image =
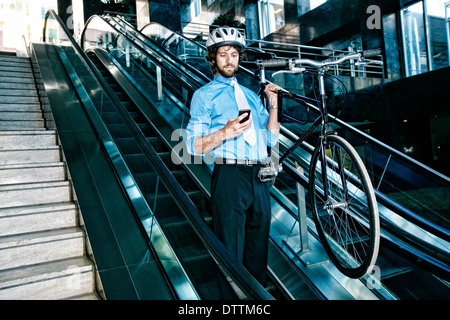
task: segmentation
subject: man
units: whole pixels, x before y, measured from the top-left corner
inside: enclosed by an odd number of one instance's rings
[[[268,159],[267,146],[274,146],[277,141],[280,126],[277,117],[277,95],[272,91],[278,88],[271,83],[264,89],[269,101],[269,112],[264,108],[258,95],[246,88],[237,85],[236,77],[245,45],[245,41],[237,29],[228,27],[221,27],[212,31],[207,41],[208,52],[206,58],[210,63],[215,79],[194,93],[191,104],[191,118],[187,127],[187,151],[194,156],[209,153],[216,159],[211,182],[211,191],[214,227],[215,231],[226,247],[231,250],[249,271],[261,284],[265,283],[267,266],[268,242],[271,215],[270,194],[270,183],[261,181],[258,177],[258,173]],[[252,112],[239,115],[239,111],[243,105]],[[249,120],[243,120],[249,115]]]

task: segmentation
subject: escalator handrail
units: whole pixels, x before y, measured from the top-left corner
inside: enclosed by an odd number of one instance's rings
[[[188,68],[184,65],[177,64],[177,62],[173,60],[173,55],[168,55],[166,51],[163,51],[164,54],[155,50],[160,50],[160,47],[155,44],[152,40],[151,43],[157,49],[150,47],[150,44],[146,43],[139,39],[137,39],[140,45],[136,46],[144,56],[153,61],[157,65],[163,69],[167,69],[167,62],[172,67],[166,71],[179,76],[173,78],[188,90],[195,91],[198,87],[192,87],[192,83],[200,83],[200,87],[204,83],[206,84],[205,80],[194,76],[188,72],[184,72],[180,68],[185,68],[190,71],[191,67]],[[96,19],[100,19],[109,26],[130,42],[136,44],[129,34],[117,28],[107,19],[102,16],[94,15],[89,17],[81,34],[80,41],[80,47],[84,50],[88,49],[84,45],[85,32],[92,20]],[[187,77],[193,80],[192,82],[188,81],[182,81],[183,76]],[[154,56],[149,55],[151,51]],[[144,49],[146,47],[148,51]],[[162,60],[159,56],[162,56]]]
[[[449,231],[442,227],[420,216],[414,212],[393,200],[388,197],[377,190],[375,190],[379,202],[390,210],[392,210],[404,218],[414,223],[425,230],[432,233],[436,236],[441,237],[443,240],[448,241],[450,236]],[[377,142],[373,138],[337,119],[335,119],[336,122],[340,122],[346,127],[355,132],[360,134],[369,140]],[[387,150],[392,151],[404,158],[408,158],[407,156],[400,153],[380,142],[375,143],[380,145]],[[295,135],[283,127],[282,130],[285,135],[290,139],[298,139]],[[291,175],[297,182],[304,183],[302,178],[292,171]],[[251,72],[242,68],[250,75],[256,77]],[[317,108],[316,106],[309,104],[311,108]],[[150,23],[155,25],[162,26],[156,23]],[[416,162],[415,160],[411,159],[411,161]]]
[[[439,225],[427,219],[422,217],[413,211],[399,203],[393,200],[383,193],[374,188],[374,191],[378,202],[379,202],[387,208],[397,213],[404,218],[409,220],[413,222],[423,229],[432,233],[446,241],[450,243],[450,231]],[[284,130],[282,129],[283,133],[291,142],[295,142],[298,138],[296,135],[288,130]],[[304,181],[299,179],[297,174],[292,176],[297,182],[301,183]],[[307,149],[305,148],[306,151],[312,154],[313,148]]]
[[[170,64],[176,64],[179,58],[174,55],[169,51],[163,48],[152,39],[147,36],[139,31],[133,26],[124,20],[116,17],[109,16],[109,18],[118,24],[124,21],[126,28],[130,29],[132,36],[142,44],[142,45],[147,46],[149,41],[151,43],[159,49],[163,49],[164,54],[170,57]],[[211,80],[207,76],[200,72],[189,64],[184,64],[182,67],[194,75],[195,75],[194,79],[202,85],[207,83]],[[143,40],[138,36],[143,36],[144,40]]]
[[[364,139],[369,141],[370,143],[378,146],[385,151],[391,154],[395,154],[397,157],[401,158],[419,168],[427,171],[431,174],[442,180],[445,184],[450,184],[450,177],[446,176],[439,172],[425,165],[403,153],[376,139],[354,127],[334,116],[330,115],[330,119],[334,121],[341,126]],[[172,31],[175,34],[182,38],[186,41],[190,43],[198,46],[206,50],[205,46],[190,39],[186,37],[179,33]],[[240,66],[240,69],[250,76],[254,78],[259,81],[259,77],[255,73],[244,67]],[[150,23],[141,28],[141,32],[146,28],[153,25],[157,25],[169,30],[171,30],[167,28],[156,22],[150,22]],[[314,108],[317,112],[320,112],[319,108],[311,103],[310,107]]]
[[[264,300],[272,300],[273,298],[267,291],[242,265],[237,259],[220,241],[217,236],[206,224],[203,220],[197,208],[165,165],[151,145],[150,145],[132,120],[130,115],[126,112],[125,120],[130,128],[134,128],[133,132],[140,143],[144,148],[145,153],[160,177],[162,181],[177,203],[181,210],[186,216],[210,252],[214,257],[227,272],[226,272],[244,292],[250,298]],[[105,81],[87,56],[69,33],[68,37],[78,52],[79,56],[83,59],[97,78],[106,92],[108,92],[108,86],[104,86]],[[60,19],[52,9],[52,13],[63,27],[65,27]],[[119,103],[117,106],[124,111],[125,107]],[[114,96],[111,100],[114,102]],[[43,38],[45,42],[45,34]]]
[[[183,213],[193,225],[197,233],[212,254],[217,260],[222,262],[221,266],[226,268],[232,274],[243,274],[248,273],[235,258],[229,252],[223,245],[201,217],[200,213],[197,208],[187,194],[181,187],[157,153],[140,130],[138,126],[133,120],[131,116],[123,105],[119,104],[118,108],[122,116],[149,160],[166,188],[176,201],[179,207],[181,207]],[[255,283],[249,273],[243,278],[248,277],[245,281],[250,283],[245,285],[239,285],[248,295],[254,298],[267,300],[271,298],[266,293],[264,288],[251,288],[251,286],[256,285],[260,286],[259,283]],[[231,276],[238,283],[244,280]],[[105,89],[111,90],[108,86]]]
[[[415,223],[424,229],[442,238],[447,241],[450,241],[450,231],[421,216],[377,190],[374,190],[380,202],[388,208],[396,212],[401,216]],[[330,118],[341,126],[375,145],[385,151],[389,154],[393,154],[398,157],[404,160],[404,162],[410,163],[420,170],[420,169],[424,169],[430,174],[441,180],[444,184],[450,184],[450,178],[440,173],[410,157],[377,140],[363,132],[353,127],[334,116],[330,116]],[[292,141],[294,141],[299,138],[283,126],[281,126],[281,131],[286,137]],[[173,32],[185,40],[206,50],[204,46],[189,39],[178,33]],[[255,74],[244,67],[240,66],[241,69],[250,76],[260,80]],[[141,28],[141,32],[146,28],[155,25],[161,27],[166,28],[158,23],[152,22]],[[319,111],[318,107],[308,102],[308,107],[315,109],[318,113]]]
[[[449,236],[448,230],[439,226],[438,226],[430,221],[419,216],[415,213],[399,204],[388,197],[376,191],[378,196],[379,201],[383,204],[389,209],[393,210],[405,218],[415,223],[419,226],[432,233],[441,237],[445,240],[447,240]],[[340,123],[344,126],[357,133],[359,133],[371,140],[376,142],[375,144],[381,145],[397,154],[404,158],[408,158],[407,156],[400,153],[391,148],[390,147],[379,142],[355,128],[354,128],[343,122]],[[297,180],[298,176],[294,174],[293,178],[299,182],[305,182],[302,180]],[[252,76],[255,77],[249,70],[242,69]],[[289,139],[295,138],[287,135]],[[157,25],[161,26],[156,23],[150,23]],[[336,119],[337,123],[341,120]],[[285,133],[290,131],[284,130]],[[316,106],[311,105],[312,108]],[[416,160],[410,159],[414,162]]]
[[[144,215],[152,216],[152,212],[137,185],[125,162],[100,116],[80,79],[66,55],[60,47],[56,46],[55,48],[67,73],[74,87],[84,106],[88,117],[92,123],[104,148],[118,177],[119,181],[123,186],[126,194],[130,197],[130,201],[134,210],[139,211]],[[191,291],[185,286],[180,292],[175,287],[172,279],[180,279],[180,270],[166,270],[160,259],[156,259],[156,263],[173,294],[179,298],[184,297],[188,299],[198,299],[198,295],[190,283]],[[66,34],[69,40],[81,59],[87,58],[81,50],[60,18],[53,10],[48,10],[46,16],[44,34],[45,34],[47,19],[51,16],[55,19]],[[140,230],[149,243],[149,249],[155,258],[161,256],[156,249],[151,244],[150,238],[142,224],[140,224]],[[155,234],[162,234],[159,225],[155,224],[152,231]],[[165,250],[164,255],[166,259],[168,255],[173,254],[171,258],[174,262],[177,260],[173,253]],[[42,40],[46,42],[45,35]],[[87,65],[92,69],[92,65]],[[122,182],[126,180],[126,184]],[[136,217],[137,221],[140,218]]]

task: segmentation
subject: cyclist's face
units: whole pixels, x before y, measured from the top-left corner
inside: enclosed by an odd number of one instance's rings
[[[239,61],[239,52],[232,46],[224,46],[219,48],[216,57],[216,63],[219,74],[225,77],[230,78],[234,77],[235,74],[238,69]]]

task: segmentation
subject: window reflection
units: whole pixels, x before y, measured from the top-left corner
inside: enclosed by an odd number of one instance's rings
[[[405,8],[401,11],[403,34],[404,53],[406,68],[406,76],[411,76],[428,71],[427,55],[424,24],[423,6],[423,2],[421,1]]]
[[[312,10],[317,7],[321,5],[327,1],[328,0],[310,0],[310,10]]]
[[[449,24],[447,21],[450,14],[450,2],[447,0],[423,0],[415,3],[401,10],[403,42],[404,51],[405,69],[406,76],[411,76],[425,72],[449,66]]]
[[[260,27],[261,37],[262,38],[266,36],[285,25],[284,0],[258,0],[258,7]]]
[[[449,66],[449,38],[448,27],[446,23],[446,12],[448,17],[450,13],[450,2],[446,5],[447,0],[435,0],[429,1],[429,0],[425,2],[427,30],[429,39],[429,48],[431,67],[432,70],[438,69],[444,67]]]

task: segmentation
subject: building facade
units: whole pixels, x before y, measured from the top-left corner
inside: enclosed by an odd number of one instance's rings
[[[449,28],[450,2],[446,0],[234,0],[133,0],[129,2],[136,17],[136,24],[140,28],[149,22],[158,22],[175,31],[183,32],[186,28],[194,26],[208,29],[217,17],[225,15],[243,24],[244,31],[250,45],[257,46],[261,40],[273,42],[281,46],[285,43],[324,48],[331,50],[361,50],[381,48],[385,65],[381,77],[367,80],[344,76],[343,80],[350,92],[342,116],[343,120],[353,123],[368,123],[360,128],[376,138],[449,176],[450,170],[446,165],[450,160],[450,120],[449,95],[447,85],[450,79],[449,54]],[[29,14],[53,8],[74,32],[79,32],[87,19],[93,14],[100,14],[96,1],[78,0],[55,0],[56,4],[47,4],[51,1],[42,1],[41,9],[32,9],[39,1],[24,0],[20,1],[0,0],[0,20],[12,10]],[[31,34],[35,28],[28,25],[22,33]],[[0,21],[3,30],[9,26]],[[7,39],[3,37],[3,45],[7,47]]]

